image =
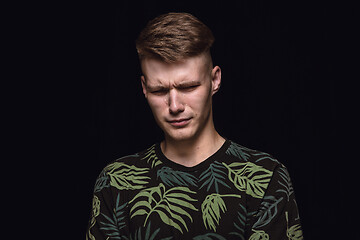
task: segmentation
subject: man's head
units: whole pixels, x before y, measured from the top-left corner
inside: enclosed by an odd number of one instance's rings
[[[207,27],[192,15],[184,13],[171,13],[162,15],[149,22],[145,29],[141,32],[137,42],[137,46],[143,74],[141,81],[144,94],[153,112],[155,119],[164,132],[167,140],[182,141],[190,140],[208,134],[214,130],[212,115],[212,96],[218,91],[221,81],[221,69],[217,66],[213,67],[210,52],[210,48],[214,40],[212,33]]]

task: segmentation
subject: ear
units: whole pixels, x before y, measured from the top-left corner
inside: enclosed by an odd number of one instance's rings
[[[219,89],[221,85],[221,70],[219,66],[215,66],[212,70],[211,74],[212,82],[212,95],[214,95]]]
[[[147,94],[146,83],[145,78],[142,74],[141,78],[141,82],[143,94],[145,95],[145,98],[147,98]]]

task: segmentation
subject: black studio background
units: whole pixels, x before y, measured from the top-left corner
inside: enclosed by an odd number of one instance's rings
[[[141,73],[135,48],[135,40],[140,31],[149,20],[160,14],[172,11],[191,12],[211,28],[216,38],[212,51],[214,63],[222,68],[222,87],[214,98],[214,112],[215,126],[221,135],[242,145],[272,154],[287,167],[292,178],[303,227],[305,239],[345,239],[352,234],[350,230],[352,203],[347,197],[350,191],[344,178],[344,169],[339,164],[345,157],[341,96],[334,70],[334,44],[337,34],[333,28],[337,26],[336,7],[328,2],[314,2],[224,1],[218,2],[122,1],[116,5],[94,4],[42,5],[33,15],[37,30],[30,31],[35,39],[33,53],[40,49],[41,53],[32,64],[41,77],[41,82],[31,82],[31,94],[33,98],[27,109],[29,130],[25,142],[35,158],[42,159],[35,166],[29,163],[38,173],[35,182],[46,180],[42,187],[39,199],[34,200],[56,223],[39,220],[55,238],[84,239],[91,208],[92,191],[97,176],[105,165],[119,157],[137,152],[162,139],[162,135],[141,92],[140,77]]]

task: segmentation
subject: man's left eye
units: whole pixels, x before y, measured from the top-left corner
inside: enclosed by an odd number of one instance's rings
[[[151,93],[155,94],[159,94],[157,95],[161,94],[165,94],[166,92],[166,90],[162,89],[158,90],[155,90],[151,91]]]
[[[190,85],[192,86],[187,86],[181,89],[186,90],[193,90],[200,85]]]

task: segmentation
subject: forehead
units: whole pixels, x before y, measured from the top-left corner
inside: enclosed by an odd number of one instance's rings
[[[167,84],[172,82],[177,83],[182,81],[201,80],[209,71],[210,73],[208,66],[206,58],[201,55],[199,56],[193,57],[185,59],[184,61],[172,63],[167,63],[160,60],[151,58],[141,60],[141,67],[146,80],[147,84]]]

